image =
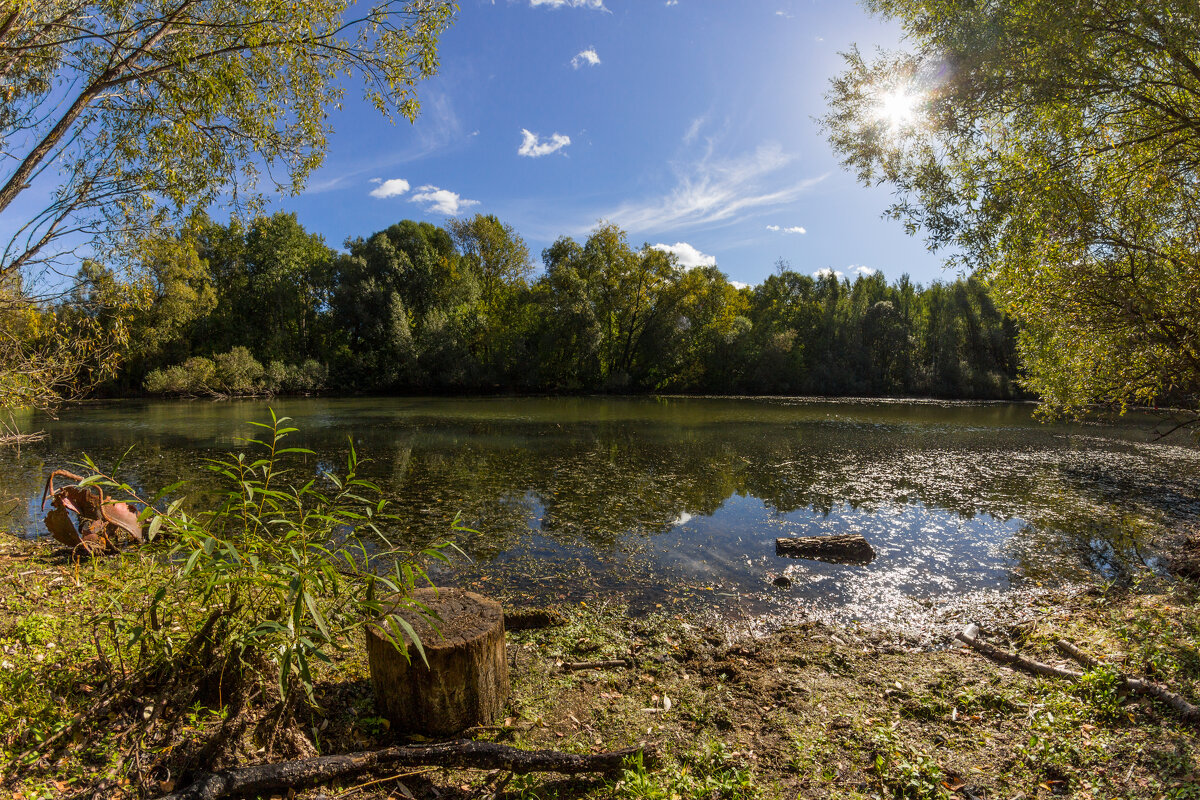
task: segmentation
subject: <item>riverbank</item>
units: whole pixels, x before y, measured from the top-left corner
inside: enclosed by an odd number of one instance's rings
[[[344,786],[309,790],[300,797],[560,798],[938,797],[1197,797],[1195,733],[1157,703],[1120,697],[1108,672],[1096,671],[1080,685],[1039,679],[998,666],[963,648],[920,649],[881,632],[811,623],[793,626],[764,638],[731,638],[724,628],[666,614],[632,619],[618,606],[565,607],[566,626],[507,635],[513,692],[503,724],[475,736],[520,747],[589,752],[652,742],[663,758],[655,770],[632,765],[622,778],[571,781],[442,770],[412,770],[367,776]],[[96,712],[95,707],[124,669],[95,633],[93,617],[112,603],[136,603],[138,585],[155,567],[146,553],[75,565],[41,542],[5,540],[0,547],[0,735],[6,791],[16,798],[156,796],[181,782],[225,716],[219,704],[161,711],[171,726],[135,743],[121,737],[129,721],[154,712],[153,698],[130,695]],[[1200,699],[1200,603],[1195,584],[1144,575],[1126,587],[1044,596],[1029,618],[992,633],[992,642],[1049,661],[1058,661],[1051,642],[1062,636],[1134,674],[1161,680],[1193,701]],[[349,752],[402,742],[376,714],[360,646],[347,641],[347,649],[318,675],[317,710],[303,712],[305,747],[324,753]],[[17,757],[90,708],[92,713],[69,738],[17,765]],[[635,667],[564,672],[558,663],[627,658]]]

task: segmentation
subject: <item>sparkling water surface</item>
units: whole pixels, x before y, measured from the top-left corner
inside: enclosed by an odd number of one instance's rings
[[[920,632],[1026,603],[1039,589],[1098,578],[1116,580],[1158,561],[1149,543],[1155,532],[1195,525],[1200,516],[1200,450],[1183,434],[1157,439],[1153,418],[1132,415],[1107,423],[1041,424],[1029,404],[697,398],[347,398],[217,402],[205,401],[95,403],[32,422],[50,434],[45,442],[0,454],[5,525],[40,536],[39,499],[46,470],[78,463],[83,452],[108,469],[127,451],[119,476],[148,491],[192,476],[191,498],[204,498],[204,460],[235,449],[272,407],[301,430],[294,439],[319,454],[297,465],[301,475],[344,463],[350,437],[367,464],[363,471],[385,489],[402,521],[396,533],[415,545],[446,537],[456,512],[476,533],[458,535],[456,542],[470,557],[437,578],[531,603],[626,603],[634,613],[662,609],[715,614],[753,626],[814,617],[841,623],[880,623]],[[775,557],[775,537],[860,533],[878,553],[865,567]]]

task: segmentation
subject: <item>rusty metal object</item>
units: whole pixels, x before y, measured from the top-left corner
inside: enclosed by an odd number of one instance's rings
[[[136,512],[126,503],[106,499],[101,487],[94,485],[80,486],[83,477],[62,469],[50,472],[43,492],[42,509],[46,507],[47,498],[51,500],[51,508],[44,518],[44,523],[53,537],[62,544],[74,548],[82,548],[92,554],[118,552],[122,533],[134,542],[141,543],[143,539]],[[70,479],[76,483],[55,488],[54,481],[58,477]]]

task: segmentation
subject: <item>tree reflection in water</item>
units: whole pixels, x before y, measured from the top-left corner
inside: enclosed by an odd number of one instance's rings
[[[387,399],[278,400],[276,412],[293,417],[304,443],[331,464],[345,456],[347,435],[371,462],[366,471],[394,498],[401,534],[418,544],[444,535],[456,511],[479,532],[458,542],[473,560],[445,578],[554,600],[619,596],[641,608],[680,601],[862,620],[909,614],[912,607],[949,606],[974,595],[993,599],[1033,582],[1054,583],[1095,573],[1118,578],[1142,557],[1139,545],[1151,531],[1200,519],[1200,452],[1184,438],[1153,443],[1149,421],[1129,417],[1117,425],[1042,425],[1031,421],[1029,405],[704,399]],[[265,402],[96,404],[44,423],[50,441],[0,458],[10,525],[38,529],[36,502],[44,472],[88,453],[102,465],[136,444],[123,466],[125,480],[148,489],[171,483],[181,474],[198,477],[204,458],[234,448],[247,420],[266,416]],[[849,567],[776,559],[775,536],[862,532],[880,554],[868,567]],[[769,586],[768,579],[784,571],[793,583],[786,591]],[[205,503],[203,483],[191,489],[191,502]],[[323,461],[309,461],[300,471],[315,474]]]

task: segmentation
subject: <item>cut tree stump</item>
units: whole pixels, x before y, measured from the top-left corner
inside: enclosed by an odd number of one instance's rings
[[[868,564],[876,557],[872,547],[860,534],[786,538],[776,538],[776,555],[843,564]]]
[[[411,607],[399,607],[395,613],[412,625],[423,647],[428,665],[405,635],[409,655],[396,649],[376,623],[368,627],[366,636],[368,661],[379,710],[396,731],[446,735],[479,725],[487,725],[499,718],[510,691],[504,632],[504,618],[500,604],[471,592],[450,588],[416,589],[411,596],[436,615],[432,623]]]

